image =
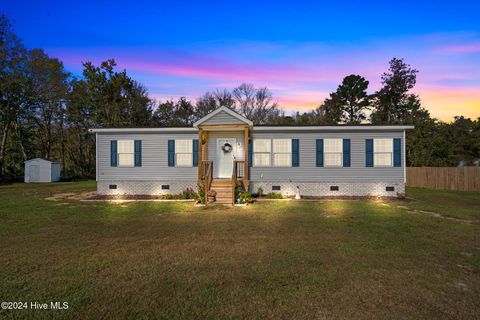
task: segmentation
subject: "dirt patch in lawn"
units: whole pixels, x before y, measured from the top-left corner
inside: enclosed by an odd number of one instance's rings
[[[77,192],[57,193],[44,199],[52,201],[73,200],[85,200],[95,196],[96,195],[96,191],[90,191],[86,192]]]
[[[44,199],[51,201],[70,200],[161,200],[165,199],[165,196],[159,195],[97,195],[95,191],[90,191],[88,192],[77,192],[57,193]]]
[[[471,224],[480,224],[480,220],[474,220],[458,218],[440,214],[435,212],[427,211],[423,210],[411,209],[405,206],[396,206],[399,208],[405,209],[409,212],[411,213],[422,214],[426,214],[436,218],[446,219],[447,220],[464,223]]]
[[[194,199],[185,199],[178,197],[168,197],[164,195],[97,195],[95,191],[91,191],[87,192],[77,192],[57,193],[46,198],[46,200],[55,201],[75,200],[76,201],[105,201],[126,200],[131,201],[140,200],[138,201],[147,200],[154,200],[177,201],[194,201]]]

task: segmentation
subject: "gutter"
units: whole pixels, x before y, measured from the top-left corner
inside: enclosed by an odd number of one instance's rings
[[[278,126],[254,126],[252,130],[258,132],[267,131],[283,132],[296,131],[398,131],[415,129],[413,125],[399,125],[397,126],[284,126],[286,127]],[[199,129],[192,127],[166,127],[162,128],[95,128],[89,129],[89,132],[96,133],[161,133],[174,132],[197,133]]]
[[[397,126],[290,126],[286,127],[278,126],[267,126],[253,127],[254,131],[384,131],[386,130],[393,131],[410,130],[415,128],[411,125],[399,125]]]
[[[89,132],[94,133],[131,133],[135,132],[140,133],[153,133],[174,132],[178,132],[197,133],[199,129],[188,127],[168,127],[164,128],[93,128],[88,130]]]

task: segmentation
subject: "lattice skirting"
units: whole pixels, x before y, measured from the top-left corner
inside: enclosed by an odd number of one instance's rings
[[[405,194],[405,187],[404,183],[396,182],[362,182],[340,183],[330,182],[326,183],[296,182],[264,182],[250,181],[250,191],[256,193],[259,187],[262,187],[264,194],[272,192],[280,193],[286,196],[295,196],[298,185],[301,196],[392,196],[394,197]],[[97,194],[102,195],[151,195],[178,194],[188,188],[191,188],[197,191],[197,181],[176,181],[172,180],[156,181],[141,181],[114,180],[110,181],[97,181]],[[393,191],[387,191],[387,187],[393,187]],[[338,187],[337,191],[331,190],[333,187]],[[280,186],[280,190],[273,190],[278,188]]]
[[[178,194],[188,188],[192,188],[197,191],[197,181],[175,181],[171,180],[159,181],[141,181],[113,180],[111,181],[97,181],[97,194],[102,195],[153,195],[174,194]],[[165,189],[167,185],[169,189]]]
[[[250,181],[250,191],[256,193],[259,187],[263,187],[263,193],[267,194],[271,192],[275,192],[280,193],[286,196],[295,196],[298,187],[301,196],[386,196],[396,197],[405,193],[405,184],[398,182],[360,182],[340,183],[330,182],[326,183],[286,182],[263,182]],[[393,187],[393,191],[387,191],[387,187]],[[338,187],[337,191],[330,190],[332,186],[334,190]],[[277,190],[279,186],[281,190]]]

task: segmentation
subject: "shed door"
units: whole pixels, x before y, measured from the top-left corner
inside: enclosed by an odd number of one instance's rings
[[[38,165],[30,165],[29,168],[29,182],[39,182],[40,168],[40,166]]]

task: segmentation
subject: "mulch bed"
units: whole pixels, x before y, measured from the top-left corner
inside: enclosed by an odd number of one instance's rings
[[[309,196],[305,196],[301,198],[303,199],[310,200],[308,199],[317,200],[360,200],[375,201],[379,200],[398,201],[409,201],[409,199],[392,196],[327,196],[317,197]]]
[[[410,202],[414,199],[402,197],[404,198],[389,196],[302,196],[300,200],[296,200],[293,196],[291,197],[286,197],[278,199],[276,198],[260,197],[262,198],[253,198],[256,200],[292,200],[296,201],[309,200],[313,201],[330,200],[355,200],[376,201],[380,201],[403,202]]]
[[[84,199],[87,200],[177,200],[194,201],[194,199],[190,199],[176,198],[175,199],[169,198],[163,195],[95,195]]]
[[[296,201],[309,200],[314,200],[318,201],[323,200],[348,200],[383,201],[408,202],[412,201],[412,199],[406,198],[393,197],[385,196],[322,196],[318,197],[312,196],[302,196],[302,199]],[[164,195],[94,195],[89,197],[84,198],[84,200],[183,200],[187,201],[189,200],[193,201],[194,199],[173,198],[168,198]],[[264,197],[257,197],[253,200],[295,200],[294,197],[285,197],[280,199]]]

